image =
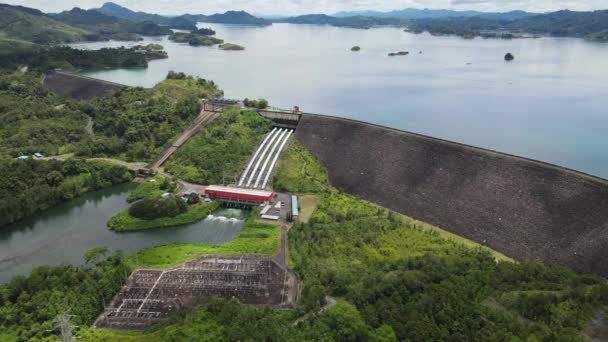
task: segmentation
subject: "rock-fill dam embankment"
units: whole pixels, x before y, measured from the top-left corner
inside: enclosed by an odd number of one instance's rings
[[[296,132],[297,139],[327,166],[331,183],[339,189],[486,245],[515,259],[569,266],[575,270],[608,276],[608,181],[548,164],[396,130],[344,119],[312,115],[303,115]]]

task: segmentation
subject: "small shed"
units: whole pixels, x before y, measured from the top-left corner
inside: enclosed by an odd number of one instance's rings
[[[41,153],[34,153],[33,155],[34,159],[40,159],[44,157]]]
[[[298,220],[299,216],[299,207],[298,198],[296,195],[292,195],[291,198],[291,206],[292,218],[294,221]]]

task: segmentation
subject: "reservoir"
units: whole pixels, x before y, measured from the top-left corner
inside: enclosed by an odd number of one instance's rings
[[[233,209],[221,209],[205,220],[185,226],[126,233],[115,233],[106,228],[106,222],[115,214],[129,207],[126,198],[135,185],[126,184],[86,194],[78,198],[32,216],[0,230],[0,283],[8,281],[15,275],[27,275],[34,267],[42,265],[57,265],[63,263],[78,265],[83,264],[83,254],[89,249],[96,246],[106,246],[112,251],[121,250],[126,254],[145,248],[170,243],[224,243],[233,239],[242,230],[244,212]]]
[[[209,47],[196,47],[170,42],[167,37],[147,38],[144,43],[155,42],[164,45],[170,57],[164,60],[150,62],[147,69],[88,71],[86,75],[125,84],[150,87],[163,79],[170,70],[180,71],[214,81],[226,92],[226,98],[265,97],[273,107],[290,108],[297,104],[302,111],[347,117],[544,161],[608,178],[608,50],[608,44],[595,43],[573,38],[548,38],[503,40],[478,38],[469,40],[451,36],[435,37],[428,34],[414,35],[397,28],[378,28],[363,30],[325,26],[278,24],[267,27],[255,27],[213,24],[201,24],[217,30],[217,37],[246,47],[246,51],[224,51]],[[121,42],[103,42],[74,45],[86,49],[134,44]],[[387,57],[388,52],[409,51],[409,56]],[[514,62],[504,62],[504,55],[510,51],[515,57]],[[361,46],[361,52],[350,52],[351,46]]]

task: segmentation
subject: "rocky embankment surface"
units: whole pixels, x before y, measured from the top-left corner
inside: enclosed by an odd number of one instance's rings
[[[372,125],[336,118],[304,115],[295,134],[300,142],[321,160],[328,169],[331,183],[337,188],[481,243],[516,259],[565,265],[580,271],[608,276],[608,182],[551,165]]]

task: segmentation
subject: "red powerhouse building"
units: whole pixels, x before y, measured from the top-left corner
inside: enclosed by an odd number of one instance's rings
[[[266,191],[237,188],[221,186],[209,186],[205,189],[205,193],[210,199],[237,203],[258,204],[266,202],[271,202],[274,194],[275,193]]]

